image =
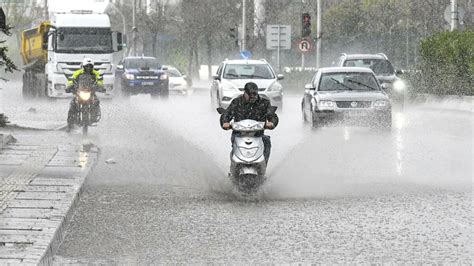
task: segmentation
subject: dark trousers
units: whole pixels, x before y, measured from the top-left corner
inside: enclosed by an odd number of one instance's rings
[[[264,146],[264,155],[266,163],[267,165],[270,156],[271,150],[271,137],[267,135],[263,135],[262,138]],[[232,148],[235,138],[240,134],[237,132],[233,131],[231,138]]]

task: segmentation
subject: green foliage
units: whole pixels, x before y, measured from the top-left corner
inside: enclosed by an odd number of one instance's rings
[[[448,94],[457,95],[474,95],[474,31],[455,32],[445,32],[434,34],[423,41],[420,46],[420,51],[422,58],[421,70],[422,74],[421,83],[418,87],[419,92],[432,93],[442,95]]]
[[[18,70],[14,63],[12,61],[7,54],[8,50],[8,48],[9,47],[1,45],[5,43],[5,41],[1,39],[0,44],[0,68],[5,70],[3,71],[12,73],[14,70]],[[1,32],[8,36],[11,36],[10,30],[11,28],[7,26],[5,29],[0,29]],[[5,80],[4,78],[0,77],[0,79]]]
[[[9,117],[7,117],[3,114],[0,113],[0,127],[4,127],[9,123],[8,118]]]

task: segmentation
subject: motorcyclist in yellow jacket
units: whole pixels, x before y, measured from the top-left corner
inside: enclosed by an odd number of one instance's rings
[[[82,67],[74,73],[71,80],[68,80],[68,86],[65,92],[71,93],[75,93],[79,86],[78,82],[80,78],[84,75],[90,76],[90,79],[94,81],[94,91],[104,92],[103,80],[102,80],[98,71],[94,70],[94,64],[93,60],[89,58],[85,58],[81,65]],[[67,123],[68,124],[67,131],[70,131],[74,124],[76,117],[77,111],[75,99],[73,98],[70,104],[70,107],[68,112]],[[93,103],[93,111],[92,118],[94,123],[98,122],[101,118],[100,103],[99,99],[95,96],[95,100]]]

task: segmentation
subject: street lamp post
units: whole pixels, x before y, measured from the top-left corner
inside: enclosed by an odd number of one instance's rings
[[[243,1],[242,10],[242,34],[241,47],[241,51],[245,51],[246,49],[246,0],[241,0]]]
[[[105,9],[104,11],[106,14],[108,10],[113,9],[120,15],[122,19],[123,29],[123,35],[126,36],[127,36],[127,30],[125,17],[121,11],[117,7],[114,3],[110,2]],[[125,55],[127,55],[127,47],[125,47],[124,52]]]

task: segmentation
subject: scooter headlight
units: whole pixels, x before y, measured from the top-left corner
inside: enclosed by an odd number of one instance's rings
[[[89,100],[91,96],[91,92],[85,91],[79,91],[79,98],[83,101],[87,101]]]

